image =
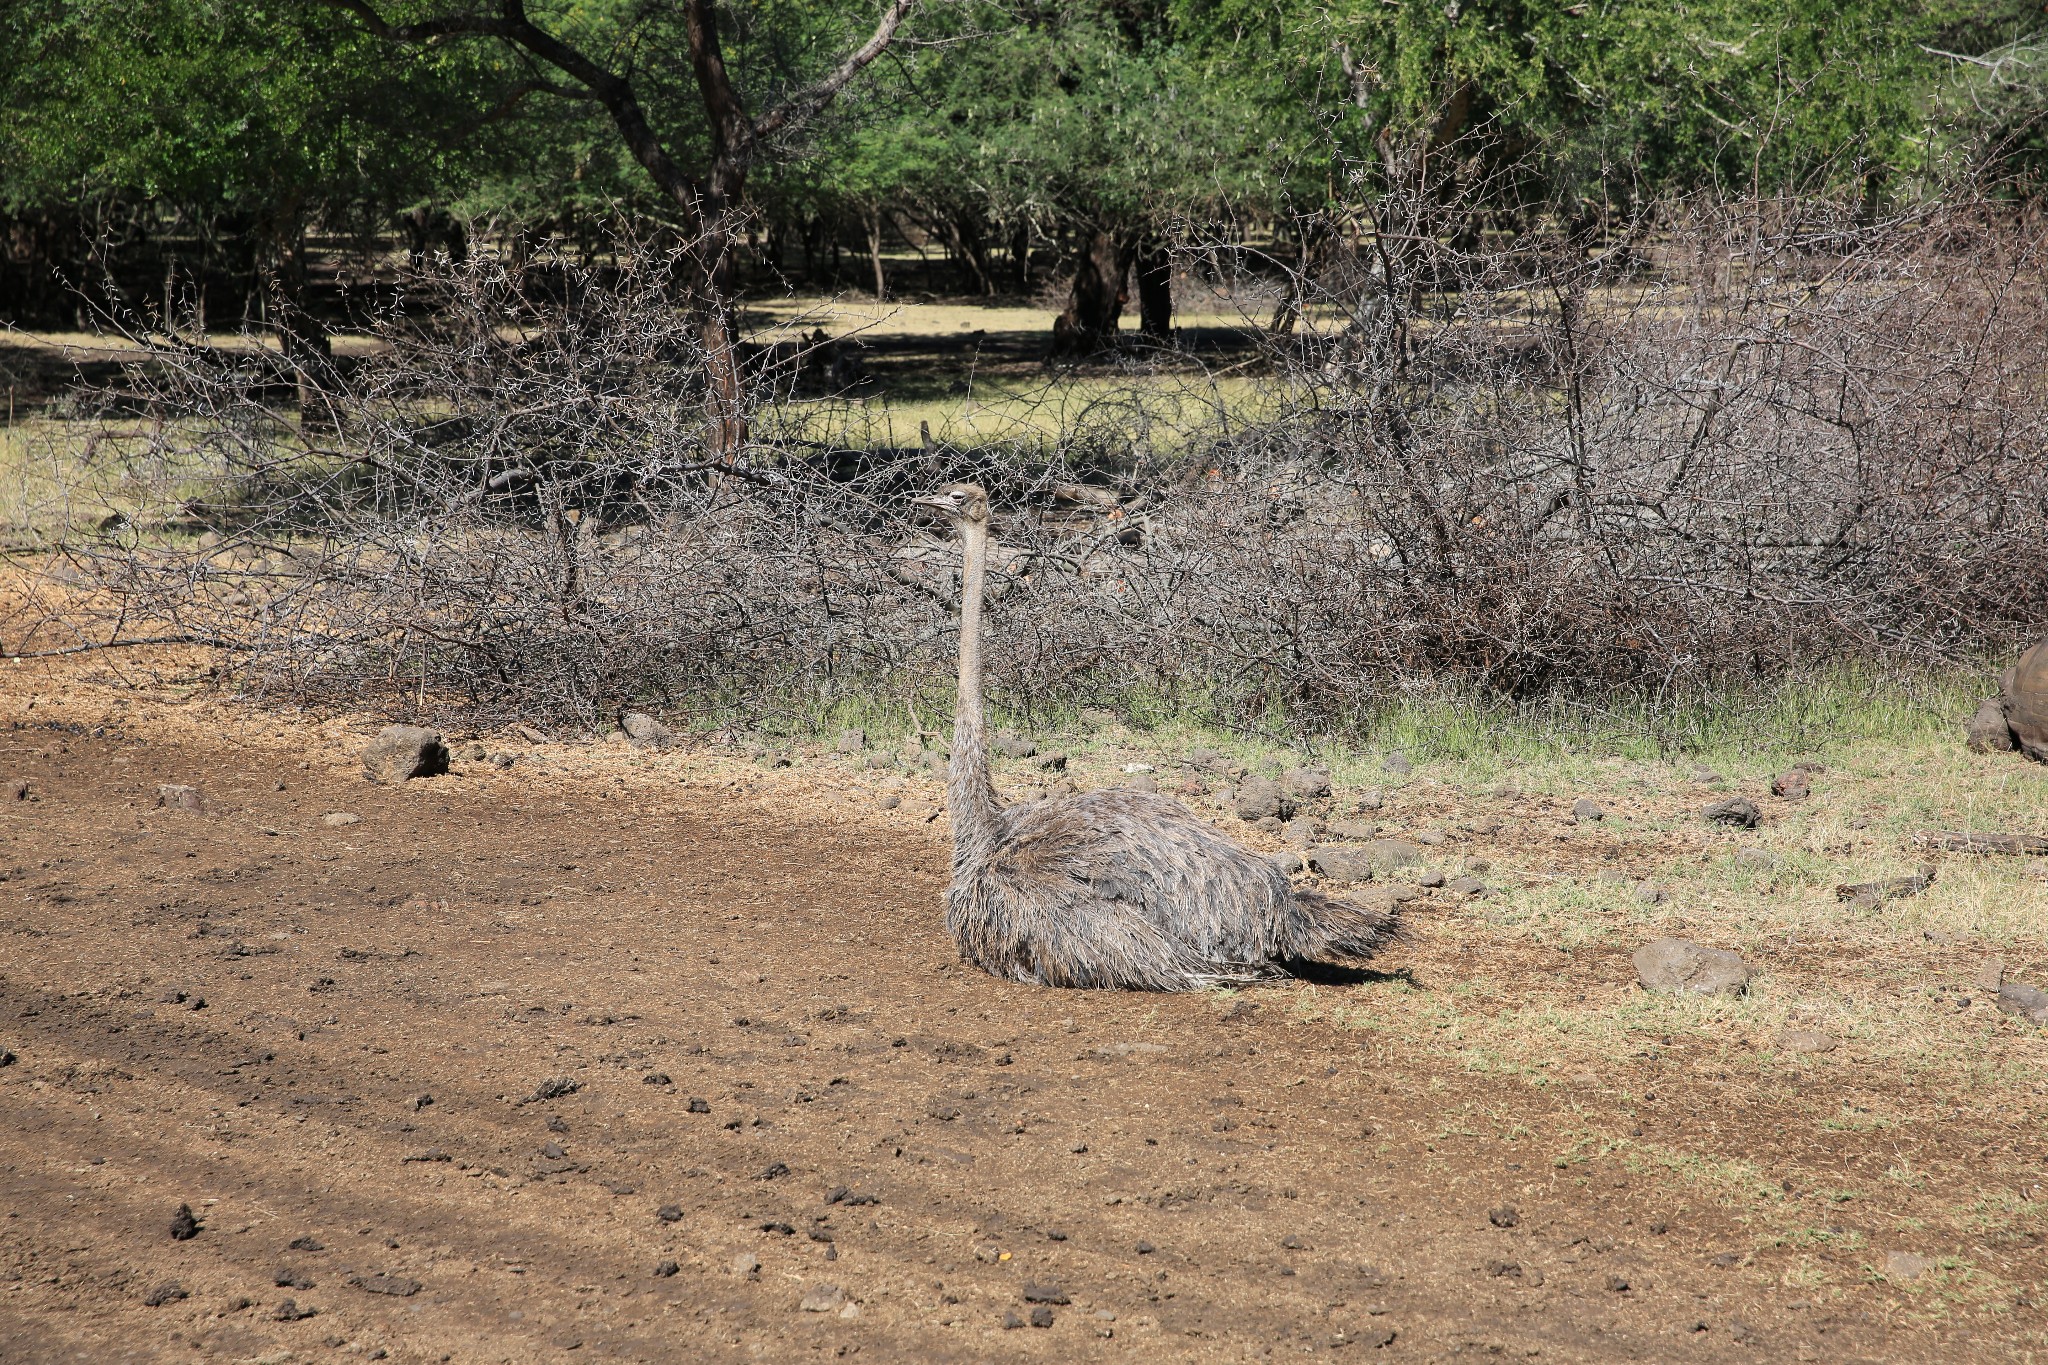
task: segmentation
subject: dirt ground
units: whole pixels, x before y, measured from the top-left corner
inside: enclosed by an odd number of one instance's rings
[[[1415,903],[1416,939],[1364,974],[1188,998],[1056,992],[995,981],[958,965],[938,916],[947,838],[930,781],[898,778],[885,811],[873,775],[818,753],[779,773],[724,753],[513,741],[521,760],[387,789],[364,781],[356,757],[373,724],[265,714],[19,665],[0,673],[0,779],[26,779],[29,796],[0,807],[0,1361],[71,1361],[1101,1360],[1388,1359],[1998,1361],[2048,1357],[2039,1038],[1977,1005],[1967,1049],[1997,1076],[1953,1090],[1871,1051],[1793,1058],[1666,1021],[1542,1074],[1543,1057],[1478,1065],[1465,1022],[1558,1012],[1588,1037],[1638,995],[1624,947],[1592,943],[1565,952],[1437,897]],[[1791,980],[1865,964],[1872,949],[1852,935],[1789,944],[1770,969]],[[1506,866],[1556,856],[1558,819],[1456,836]],[[1411,813],[1471,830],[1475,795],[1442,788]],[[203,810],[158,806],[159,783],[196,786]],[[181,1204],[197,1216],[197,1235],[172,1237]]]

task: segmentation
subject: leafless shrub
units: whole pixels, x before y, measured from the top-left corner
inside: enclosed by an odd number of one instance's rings
[[[667,296],[663,261],[642,252],[613,280],[557,265],[545,290],[488,257],[443,267],[432,307],[383,317],[375,350],[348,368],[306,377],[254,343],[226,351],[161,345],[105,403],[89,468],[108,471],[130,511],[53,547],[66,572],[39,582],[4,624],[11,647],[27,652],[169,636],[227,646],[253,686],[292,696],[595,723],[624,703],[769,709],[794,697],[921,696],[947,677],[954,552],[907,516],[907,496],[948,478],[981,478],[1002,507],[991,655],[999,695],[1027,704],[1151,691],[1246,720],[1280,707],[1298,725],[1342,724],[1396,694],[1449,681],[1512,696],[1622,692],[1654,701],[1852,658],[1924,662],[1968,656],[2048,630],[2048,384],[2041,224],[1959,206],[1874,225],[1818,204],[1678,205],[1622,228],[1533,227],[1511,237],[1439,233],[1390,201],[1321,248],[1291,288],[1303,326],[1275,351],[1270,383],[1289,400],[1248,427],[1223,412],[1207,434],[1146,443],[1127,426],[1073,429],[1031,447],[836,449],[778,437],[767,419],[737,464],[708,460],[697,335]],[[788,402],[776,352],[765,352],[754,401]]]

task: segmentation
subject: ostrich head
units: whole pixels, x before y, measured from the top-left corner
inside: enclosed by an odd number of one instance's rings
[[[945,487],[932,494],[912,499],[914,504],[936,510],[957,526],[986,526],[989,518],[988,496],[981,487],[971,484],[953,484]]]

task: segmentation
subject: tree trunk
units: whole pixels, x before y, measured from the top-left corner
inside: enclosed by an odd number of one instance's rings
[[[1069,303],[1053,324],[1055,354],[1088,354],[1113,344],[1127,296],[1125,284],[1131,254],[1128,242],[1113,233],[1090,229],[1079,238]]]
[[[295,207],[281,210],[272,222],[270,248],[262,267],[272,326],[282,355],[295,377],[302,425],[321,425],[327,420],[322,387],[331,370],[332,345],[323,323],[311,312],[305,238],[305,222]]]
[[[1170,342],[1172,335],[1172,313],[1173,309],[1170,254],[1164,244],[1147,237],[1135,253],[1134,271],[1138,292],[1141,334],[1149,340],[1163,345]]]
[[[874,297],[878,302],[886,298],[886,284],[882,256],[882,219],[879,207],[871,207],[864,210],[863,218],[872,270]]]
[[[1014,285],[1020,294],[1028,291],[1030,284],[1030,225],[1028,221],[1019,221],[1012,229],[1010,244],[1011,263],[1014,271]]]

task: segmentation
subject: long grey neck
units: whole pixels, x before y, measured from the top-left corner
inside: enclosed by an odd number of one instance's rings
[[[992,851],[997,835],[998,809],[989,766],[983,716],[981,638],[987,544],[986,527],[966,522],[960,527],[963,546],[960,640],[956,723],[950,758],[947,799],[953,833],[956,867]]]

